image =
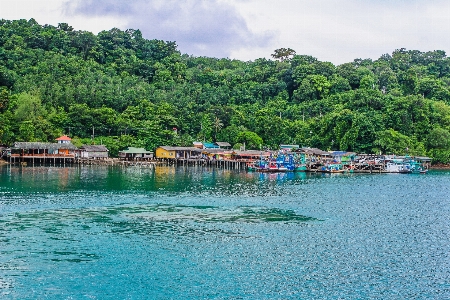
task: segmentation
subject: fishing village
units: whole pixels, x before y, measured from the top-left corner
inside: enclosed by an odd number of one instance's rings
[[[450,299],[450,38],[450,1],[290,1],[224,0],[156,1],[80,0],[72,1],[2,0],[0,18],[0,299],[281,299],[285,300],[346,299]]]
[[[246,170],[250,172],[306,172],[339,173],[414,173],[425,174],[431,166],[431,157],[419,157],[376,154],[364,154],[341,151],[329,151],[296,145],[282,145],[276,150],[259,150],[231,149],[231,145],[227,142],[205,143],[195,141],[191,147],[160,146],[153,152],[143,148],[131,147],[120,151],[117,158],[109,157],[107,147],[103,145],[84,145],[79,148],[72,144],[70,136],[64,135],[56,139],[56,143],[30,142],[17,142],[11,147],[4,147],[0,149],[1,156],[8,164],[24,166],[46,165],[50,166],[63,165],[110,165],[152,167],[159,165],[190,166],[209,166],[228,169]]]

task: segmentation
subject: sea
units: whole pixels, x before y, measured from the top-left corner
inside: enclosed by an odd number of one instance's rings
[[[91,166],[7,166],[0,167],[0,299],[450,299],[450,171],[431,171],[426,174],[355,174],[259,173],[203,167],[181,167],[159,166],[154,168]]]

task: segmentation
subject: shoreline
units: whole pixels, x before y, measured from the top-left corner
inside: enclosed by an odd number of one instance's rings
[[[148,165],[158,165],[159,163],[160,162],[154,161],[147,161],[143,162],[139,161],[117,161],[119,160],[112,158],[114,159],[108,158],[110,159],[102,160],[95,160],[82,162],[81,164],[93,165]],[[450,164],[438,164],[434,165],[432,165],[428,168],[431,170],[450,170]],[[0,160],[0,166],[4,165],[8,165],[10,163],[1,158]],[[80,164],[80,162],[76,162],[75,164]]]
[[[439,164],[439,165],[430,166],[430,168],[428,169],[433,170],[450,170],[450,165]]]

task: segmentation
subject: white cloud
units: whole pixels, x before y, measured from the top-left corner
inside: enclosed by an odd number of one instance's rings
[[[90,31],[96,34],[101,31],[110,29],[114,27],[121,27],[126,25],[126,21],[120,18],[108,16],[98,16],[94,17],[88,16],[70,16],[66,14],[65,5],[70,1],[52,0],[0,0],[0,18],[9,20],[24,19],[28,20],[33,18],[40,24],[50,24],[55,26],[59,23],[68,23],[77,30],[85,30]]]
[[[450,1],[444,0],[429,1],[423,0],[342,0],[338,1],[316,0],[280,0],[276,1],[260,0],[186,0],[182,1],[168,0],[74,0],[70,1],[48,0],[0,0],[1,9],[0,17],[5,19],[34,18],[41,24],[54,24],[66,22],[78,30],[88,30],[95,33],[115,27],[141,29],[145,37],[176,41],[181,51],[190,54],[253,60],[259,57],[269,57],[273,50],[282,47],[294,48],[298,54],[306,54],[337,64],[351,61],[356,58],[369,58],[376,59],[384,53],[390,53],[399,48],[416,49],[421,51],[440,50],[448,50],[450,46],[448,35],[450,31]]]
[[[257,50],[258,56],[269,57],[273,50],[282,47],[289,47],[295,49],[298,54],[307,54],[337,64],[351,61],[356,58],[369,58],[376,59],[384,53],[389,53],[398,48],[416,49],[426,51],[438,49],[445,50],[450,47],[450,42],[446,37],[450,27],[450,2],[440,1],[375,1],[343,0],[339,1],[307,0],[296,1],[280,0],[276,2],[251,0],[243,2],[238,0],[228,0],[234,3],[247,21],[250,30],[276,30],[277,38],[268,46]],[[232,51],[232,57],[251,59],[251,55],[256,52],[249,49],[242,48]]]
[[[232,49],[243,45],[247,47],[260,46],[267,44],[268,35],[249,31],[244,20],[234,6],[218,0],[188,0],[184,1],[170,0],[163,1],[157,0],[136,0],[132,1],[116,0],[79,0],[66,3],[67,16],[89,16],[93,17],[104,16],[112,16],[126,20],[127,28],[140,29],[144,37],[151,39],[158,39],[176,41],[181,52],[201,56],[227,57]]]

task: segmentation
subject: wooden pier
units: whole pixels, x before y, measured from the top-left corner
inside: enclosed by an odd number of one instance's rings
[[[156,161],[146,160],[127,160],[116,158],[96,159],[76,158],[75,163],[78,165],[86,165],[109,166],[122,166],[120,167],[136,166],[143,167],[152,168],[156,165]]]
[[[23,153],[19,154],[11,154],[8,158],[10,164],[14,164],[18,163],[22,166],[46,165],[51,166],[80,165],[119,166],[126,167],[133,166],[153,168],[157,165],[172,166],[184,166],[182,167],[192,166],[211,167],[230,170],[247,170],[249,165],[259,160],[253,158],[241,159],[220,159],[198,158],[171,158],[149,159],[137,159],[105,158],[99,159],[85,158],[69,154],[28,154]],[[393,170],[387,170],[385,160],[375,161],[375,160],[359,162],[353,162],[342,164],[339,163],[340,167],[335,170],[330,169],[330,166],[337,163],[329,160],[320,159],[307,162],[304,166],[307,168],[299,172],[328,173],[359,173],[374,174],[389,173]]]
[[[24,154],[26,155],[12,154],[8,159],[9,164],[18,164],[22,166],[35,166],[46,165],[50,166],[73,165],[86,165],[109,166],[130,166],[153,167],[156,165],[157,161],[141,160],[125,160],[116,158],[98,159],[89,159],[77,157],[73,155],[38,155]]]
[[[246,170],[248,164],[254,162],[254,160],[247,159],[241,160],[223,159],[225,160],[203,159],[189,159],[181,158],[179,159],[160,159],[156,160],[156,164],[163,165],[186,166],[204,166],[221,168],[226,169]]]
[[[19,163],[22,165],[46,165],[44,164],[53,165],[60,165],[73,164],[75,161],[75,155],[53,154],[11,154],[9,157],[9,163],[12,164]]]

